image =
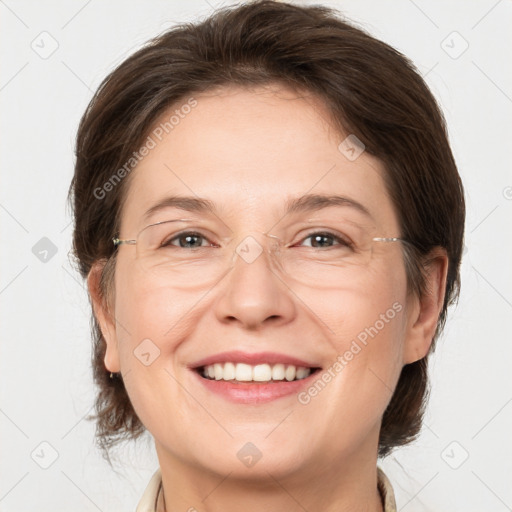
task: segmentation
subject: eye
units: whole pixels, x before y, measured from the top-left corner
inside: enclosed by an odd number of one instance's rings
[[[201,233],[189,231],[180,233],[168,239],[161,244],[161,247],[177,246],[173,241],[178,241],[178,247],[183,248],[191,248],[191,249],[211,246],[215,246],[205,237]],[[202,245],[202,242],[207,242],[206,245]]]
[[[311,243],[310,247],[316,248],[319,247],[331,247],[334,245],[328,241],[336,241],[338,246],[345,247],[352,247],[351,242],[340,235],[328,232],[319,231],[310,234],[305,238],[301,241],[303,242],[306,240],[311,239]]]

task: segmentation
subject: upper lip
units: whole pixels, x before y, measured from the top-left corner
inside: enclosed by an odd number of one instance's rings
[[[229,351],[219,353],[206,357],[191,364],[190,368],[195,369],[217,363],[233,362],[234,363],[243,363],[251,365],[266,364],[285,364],[309,368],[319,368],[320,365],[287,355],[273,352],[265,352],[251,353],[240,351]]]

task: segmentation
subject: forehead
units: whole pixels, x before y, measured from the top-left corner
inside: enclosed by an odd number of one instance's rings
[[[238,220],[263,219],[264,214],[279,215],[291,199],[308,194],[338,194],[361,203],[383,224],[393,229],[396,225],[396,219],[383,180],[384,169],[380,161],[364,152],[355,160],[349,159],[339,146],[349,134],[343,134],[334,128],[325,105],[311,94],[301,94],[279,86],[263,86],[252,89],[230,86],[215,89],[183,100],[163,114],[150,133],[155,145],[132,172],[122,215],[122,228],[131,229],[141,228],[145,221],[144,215],[152,206],[168,196],[196,196],[214,201],[219,214],[236,216]],[[187,105],[196,105],[191,108],[181,108]]]

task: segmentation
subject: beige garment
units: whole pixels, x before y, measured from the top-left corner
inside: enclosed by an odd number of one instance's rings
[[[136,512],[157,512],[157,503],[162,484],[160,468],[158,469],[152,477],[137,507]],[[378,488],[382,501],[384,512],[397,512],[393,488],[389,480],[381,468],[377,466]]]

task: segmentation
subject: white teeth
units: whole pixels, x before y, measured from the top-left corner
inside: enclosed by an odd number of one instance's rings
[[[272,373],[270,365],[266,364],[262,364],[254,366],[253,371],[253,378],[252,380],[261,382],[268,381],[272,379]]]
[[[249,365],[241,363],[240,363],[236,365],[235,374],[235,380],[242,381],[251,381],[252,379],[252,367]]]
[[[284,364],[275,364],[272,369],[272,379],[275,380],[283,380],[285,377],[285,368]]]
[[[223,379],[226,380],[234,380],[236,374],[235,367],[236,366],[232,363],[229,362],[224,364],[223,375]]]
[[[221,380],[223,377],[223,366],[220,364],[214,364],[214,372],[215,380]]]
[[[285,373],[285,377],[287,381],[293,381],[296,375],[296,371],[295,366],[290,365],[288,366],[287,367]]]
[[[274,365],[266,364],[250,365],[242,363],[225,362],[227,363],[217,363],[204,367],[201,374],[206,378],[218,380],[248,382],[253,381],[257,382],[280,381],[286,380],[287,381],[300,380],[308,377],[311,373],[311,369],[304,367],[297,367],[293,365],[287,365],[279,363]]]
[[[307,368],[302,367],[298,367],[296,371],[296,379],[299,380],[300,380],[308,376],[310,372],[311,371]]]

